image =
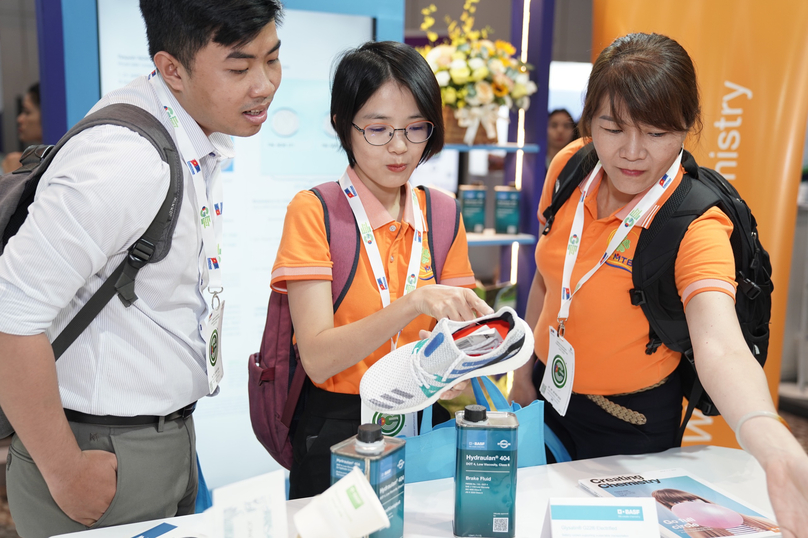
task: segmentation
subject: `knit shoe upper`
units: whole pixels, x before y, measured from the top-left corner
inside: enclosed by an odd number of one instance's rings
[[[534,340],[529,326],[510,307],[504,307],[497,312],[471,321],[456,322],[445,318],[438,322],[429,338],[408,344],[388,354],[375,363],[363,376],[360,385],[360,394],[365,404],[373,410],[389,414],[403,414],[424,409],[436,401],[442,393],[464,380],[484,375],[502,374],[522,366],[532,356]]]

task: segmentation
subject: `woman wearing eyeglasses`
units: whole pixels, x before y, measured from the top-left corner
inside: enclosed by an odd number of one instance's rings
[[[332,87],[331,122],[348,157],[348,166],[339,183],[363,238],[354,278],[336,313],[333,308],[331,258],[322,205],[312,191],[299,192],[288,206],[280,247],[274,264],[271,284],[274,292],[287,292],[301,362],[309,378],[304,389],[302,414],[292,438],[295,458],[290,475],[290,499],[319,494],[330,485],[330,446],[356,434],[362,415],[359,386],[363,373],[374,363],[395,348],[419,339],[419,332],[431,330],[437,319],[470,320],[493,311],[472,291],[475,281],[468,257],[464,227],[461,220],[436,284],[426,225],[424,192],[407,183],[415,168],[442,149],[444,134],[439,86],[427,62],[412,47],[394,42],[371,42],[345,54],[338,65]],[[443,395],[447,399],[455,396],[460,388]],[[406,277],[417,271],[415,282]],[[405,423],[416,423],[414,417],[407,417]],[[446,196],[431,190],[431,197]]]

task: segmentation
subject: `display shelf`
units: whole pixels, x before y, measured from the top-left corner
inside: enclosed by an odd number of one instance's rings
[[[460,152],[467,152],[473,150],[481,150],[492,151],[497,150],[512,153],[522,150],[526,153],[539,153],[539,144],[524,144],[520,146],[516,143],[507,143],[505,144],[468,145],[464,144],[445,144],[442,149],[447,149],[456,150]]]
[[[497,234],[494,229],[486,229],[481,233],[467,233],[467,241],[469,246],[496,246],[509,245],[515,242],[520,244],[531,245],[536,243],[536,237],[532,235],[523,233],[515,234]]]

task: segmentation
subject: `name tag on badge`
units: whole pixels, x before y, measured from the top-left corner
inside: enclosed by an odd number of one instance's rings
[[[206,365],[209,387],[209,393],[212,394],[216,389],[223,376],[223,367],[221,341],[223,314],[225,303],[223,300],[219,307],[211,312],[203,328],[202,336],[206,347]]]
[[[410,437],[418,435],[417,417],[417,413],[399,414],[386,414],[372,410],[363,401],[361,404],[361,424],[377,423],[381,425],[383,435],[393,437]]]
[[[545,398],[561,416],[565,416],[572,392],[574,376],[574,349],[562,336],[558,335],[554,327],[549,327],[549,348],[546,368],[541,382],[540,391]]]

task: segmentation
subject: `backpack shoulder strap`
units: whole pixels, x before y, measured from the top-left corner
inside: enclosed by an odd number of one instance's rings
[[[545,226],[541,234],[546,235],[551,230],[555,214],[570,197],[577,187],[594,168],[598,160],[593,143],[589,142],[576,152],[565,165],[556,180],[550,205],[545,209],[542,215],[545,219]]]
[[[428,188],[424,186],[418,186],[425,193],[428,247],[430,251],[436,283],[440,284],[443,268],[449,251],[458,233],[460,218],[460,208],[457,200],[437,190]]]
[[[680,298],[675,284],[674,267],[680,244],[692,222],[710,208],[721,203],[718,195],[698,179],[698,168],[690,154],[686,151],[682,161],[686,171],[679,185],[655,216],[649,228],[641,231],[632,263],[632,277],[634,288],[630,291],[632,304],[642,308],[650,325],[649,340],[646,353],[653,354],[662,342],[672,350],[688,355],[691,351],[689,333]]]
[[[334,313],[339,308],[355,276],[359,260],[360,234],[354,216],[338,182],[327,182],[311,189],[320,201],[323,208],[326,231],[332,262],[332,297],[334,301]]]
[[[68,131],[45,157],[36,172],[40,178],[58,151],[72,137],[86,129],[100,125],[119,125],[133,130],[148,140],[158,152],[162,160],[169,164],[170,184],[163,203],[157,214],[141,238],[130,247],[128,255],[53,342],[54,355],[57,359],[87,327],[116,293],[126,307],[130,306],[137,298],[134,291],[134,283],[137,273],[145,264],[159,261],[166,256],[170,247],[183,192],[183,174],[178,152],[169,134],[157,118],[142,108],[127,104],[115,104],[103,108],[84,118]]]

